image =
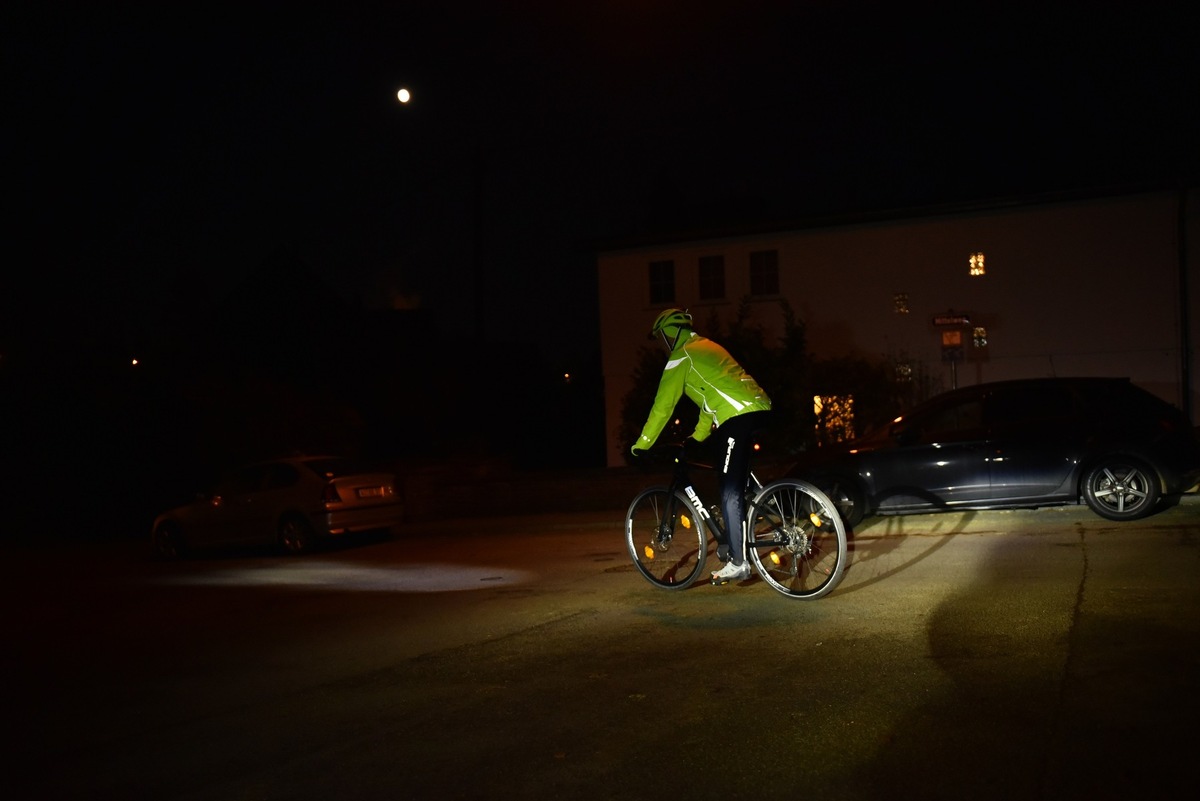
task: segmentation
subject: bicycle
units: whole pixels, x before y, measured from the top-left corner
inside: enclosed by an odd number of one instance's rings
[[[840,583],[848,554],[846,529],[834,503],[819,488],[802,480],[782,479],[763,485],[751,470],[747,496],[746,556],[768,586],[789,598],[813,601],[830,593]],[[720,540],[729,541],[718,506],[707,507],[690,480],[689,467],[708,468],[712,467],[686,459],[681,453],[675,457],[673,478],[669,484],[648,487],[635,496],[626,513],[625,533],[630,554],[641,575],[657,587],[674,590],[687,589],[704,571],[709,554],[708,533],[710,528],[721,534]]]

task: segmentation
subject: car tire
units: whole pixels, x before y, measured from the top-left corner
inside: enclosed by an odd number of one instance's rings
[[[159,560],[176,560],[184,558],[187,554],[187,545],[186,540],[179,525],[173,522],[165,522],[159,524],[154,530],[152,540],[153,555]]]
[[[297,554],[311,550],[314,543],[313,529],[307,520],[300,514],[291,514],[282,518],[277,528],[277,537],[280,547],[288,553]]]
[[[1132,457],[1106,457],[1089,470],[1084,480],[1083,491],[1085,502],[1094,513],[1109,520],[1122,521],[1138,519],[1150,515],[1161,496],[1157,473],[1146,463]]]

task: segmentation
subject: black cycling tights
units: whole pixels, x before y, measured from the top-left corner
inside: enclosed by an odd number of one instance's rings
[[[750,459],[753,451],[754,434],[765,427],[770,412],[756,411],[736,416],[728,420],[715,430],[713,438],[718,450],[715,467],[718,473],[718,486],[722,512],[726,526],[732,560],[736,565],[745,562],[743,542],[746,513],[745,495],[750,473]]]

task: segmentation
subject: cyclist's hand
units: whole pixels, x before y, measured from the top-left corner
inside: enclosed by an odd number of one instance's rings
[[[635,445],[631,449],[631,454],[635,462],[644,462],[647,452],[645,449],[640,448]]]

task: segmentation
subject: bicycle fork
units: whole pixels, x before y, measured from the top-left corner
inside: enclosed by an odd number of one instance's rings
[[[698,519],[711,523],[712,514],[704,508],[693,486],[689,484],[682,490],[691,503],[681,505],[677,499],[674,485],[668,493],[668,507],[659,524],[658,529],[652,541],[645,546],[643,552],[648,559],[654,559],[656,551],[663,552],[668,550],[673,538],[677,524],[690,531],[695,524],[688,512],[694,513]]]

